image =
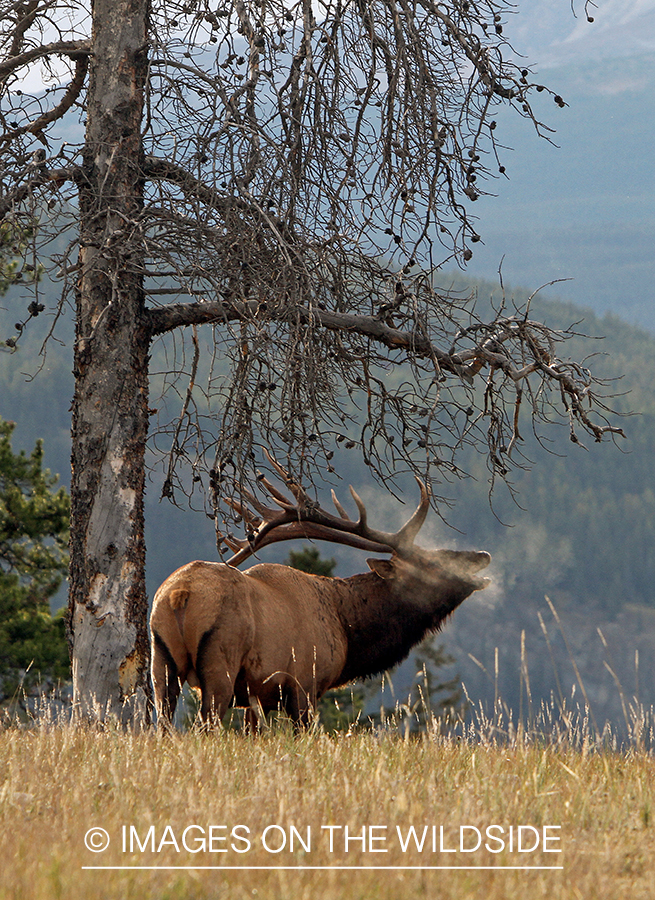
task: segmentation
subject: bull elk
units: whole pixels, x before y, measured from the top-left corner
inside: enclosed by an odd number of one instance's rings
[[[158,716],[163,723],[172,719],[183,682],[200,689],[202,699],[200,712],[203,723],[219,722],[231,704],[247,708],[247,722],[254,727],[263,713],[282,708],[295,722],[306,723],[319,698],[329,689],[385,671],[405,659],[412,648],[440,625],[473,592],[484,588],[490,581],[476,574],[491,561],[487,552],[420,549],[413,544],[428,512],[429,493],[418,477],[421,496],[418,508],[398,533],[390,534],[369,527],[364,503],[350,487],[360,518],[350,519],[332,492],[338,516],[326,512],[308,498],[302,488],[291,480],[270,455],[271,462],[294,495],[294,504],[266,478],[260,479],[279,509],[269,509],[248,492],[243,494],[258,516],[240,502],[231,504],[253,529],[248,540],[227,542],[235,554],[228,563],[193,561],[168,576],[155,595],[151,617],[153,685]],[[235,566],[267,544],[299,537],[331,541],[377,553],[392,553],[391,559],[367,559],[370,572],[345,578],[310,575],[284,565],[260,564],[241,572]]]

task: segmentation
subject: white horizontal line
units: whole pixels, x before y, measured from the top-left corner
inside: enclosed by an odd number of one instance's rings
[[[224,871],[274,871],[278,870],[319,871],[329,870],[352,871],[374,871],[378,870],[409,871],[442,870],[521,870],[525,871],[540,870],[563,870],[564,866],[511,866],[497,865],[457,866],[453,865],[433,866],[342,866],[336,865],[312,866],[199,866],[81,866],[82,870],[169,870],[192,871],[201,870]]]

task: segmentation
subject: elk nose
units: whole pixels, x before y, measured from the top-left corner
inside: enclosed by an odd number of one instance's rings
[[[491,556],[488,552],[484,551],[479,551],[474,554],[475,555],[475,559],[474,563],[477,571],[486,568],[490,564],[491,560]],[[485,581],[489,582],[489,579],[485,579]]]
[[[461,566],[469,572],[476,572],[487,567],[491,560],[490,554],[485,551],[456,551],[456,557]]]

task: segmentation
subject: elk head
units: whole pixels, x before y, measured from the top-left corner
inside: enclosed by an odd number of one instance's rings
[[[309,498],[301,486],[297,484],[269,453],[265,451],[270,463],[294,496],[295,504],[262,475],[259,480],[280,509],[267,508],[246,490],[242,494],[257,514],[253,513],[244,503],[229,501],[230,505],[246,521],[250,530],[247,539],[239,541],[231,537],[226,538],[226,543],[236,553],[227,563],[236,566],[263,547],[275,542],[302,538],[326,541],[378,553],[392,553],[391,560],[367,560],[369,567],[383,579],[396,579],[408,589],[415,583],[450,584],[454,591],[463,593],[462,600],[474,591],[484,589],[490,582],[490,578],[480,578],[475,574],[488,566],[491,558],[485,551],[428,550],[415,546],[415,540],[426,519],[430,498],[425,484],[416,476],[420,492],[420,502],[414,513],[398,532],[389,533],[370,528],[365,504],[351,485],[350,491],[359,513],[357,521],[350,518],[332,490],[332,499],[339,516],[327,512]]]

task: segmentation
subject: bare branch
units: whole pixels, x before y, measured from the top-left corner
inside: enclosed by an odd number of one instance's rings
[[[91,41],[60,41],[45,45],[35,47],[27,51],[0,61],[0,80],[10,73],[37,60],[54,55],[60,55],[68,57],[74,60],[81,58],[87,58],[91,50]]]
[[[386,480],[410,470],[432,485],[462,475],[455,458],[463,446],[484,446],[493,478],[522,463],[522,415],[528,412],[538,422],[560,415],[577,441],[576,427],[598,439],[623,432],[607,418],[592,373],[562,356],[561,343],[570,335],[555,333],[524,313],[477,312],[473,299],[440,292],[435,286],[441,263],[468,261],[481,237],[469,209],[501,167],[495,110],[508,104],[544,133],[530,100],[545,88],[534,84],[503,37],[503,7],[494,1],[435,3],[431,0],[378,0],[344,5],[325,0],[320,20],[309,1],[292,8],[282,0],[231,0],[215,9],[207,0],[154,2],[148,42],[131,48],[142,60],[151,51],[142,87],[144,103],[141,146],[128,163],[137,192],[129,211],[103,180],[98,198],[87,197],[97,146],[63,148],[48,158],[36,141],[50,141],[55,124],[86,117],[85,74],[92,40],[86,19],[70,16],[64,0],[4,1],[0,72],[5,81],[0,118],[3,139],[0,217],[41,221],[40,240],[48,240],[47,207],[74,218],[79,199],[61,187],[68,182],[87,198],[89,215],[107,200],[104,222],[83,255],[102,261],[112,280],[112,302],[83,333],[90,348],[121,303],[124,282],[143,283],[143,336],[165,342],[170,361],[162,380],[178,398],[177,418],[159,413],[159,440],[166,441],[165,494],[184,484],[180,466],[189,461],[194,485],[207,490],[213,516],[224,494],[252,483],[265,446],[286,454],[297,475],[331,471],[336,448],[358,449],[374,474]],[[44,70],[44,89],[22,94],[17,82],[18,68],[37,64]],[[50,268],[80,278],[87,268],[67,260]],[[187,348],[175,332],[204,324]]]
[[[0,146],[13,140],[22,134],[27,133],[38,135],[42,133],[47,126],[64,116],[78,99],[83,89],[88,67],[88,55],[76,57],[76,67],[74,79],[70,82],[63,98],[53,109],[49,110],[30,123],[14,129],[0,136]]]
[[[466,377],[467,369],[459,363],[459,357],[452,357],[417,333],[395,329],[376,317],[293,306],[268,313],[266,317],[281,321],[297,319],[302,323],[316,325],[345,334],[354,333],[377,341],[392,350],[410,350],[418,355],[435,357],[443,368]],[[209,302],[174,305],[148,311],[153,336],[192,324],[216,323],[251,319],[262,307],[257,301]]]
[[[187,199],[198,200],[202,203],[219,210],[232,209],[240,205],[228,194],[210,188],[181,166],[164,159],[149,156],[144,160],[143,171],[145,177],[154,181],[167,181],[180,187]]]
[[[0,220],[6,217],[13,208],[17,207],[38,188],[46,186],[55,188],[68,181],[76,181],[79,173],[79,167],[60,167],[49,169],[45,165],[39,167],[36,174],[30,177],[22,184],[15,187],[4,197],[0,199]]]

